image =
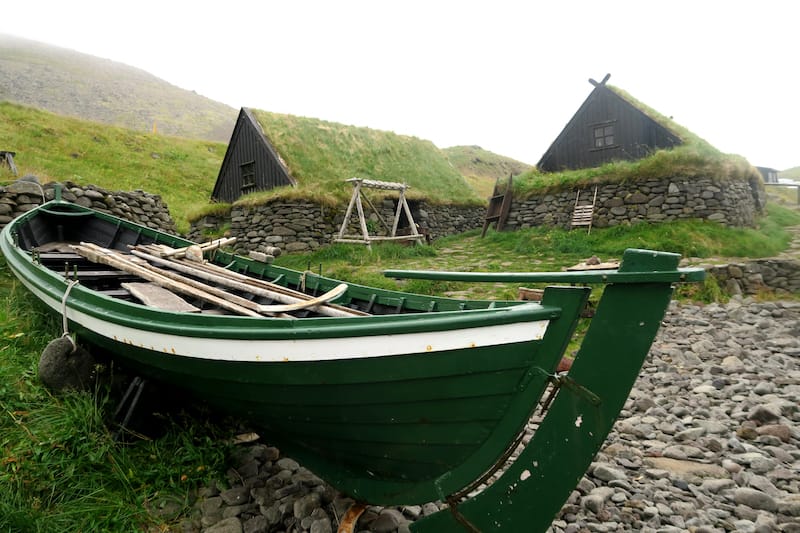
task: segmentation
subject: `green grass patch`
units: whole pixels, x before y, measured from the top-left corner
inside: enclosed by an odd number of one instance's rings
[[[309,269],[316,273],[357,283],[426,294],[447,295],[469,298],[517,298],[517,286],[509,284],[479,284],[386,280],[380,273],[386,269],[450,270],[459,271],[558,271],[595,255],[603,261],[619,259],[627,248],[640,248],[674,252],[698,262],[716,262],[774,256],[785,250],[793,236],[785,227],[800,224],[800,215],[797,211],[770,204],[758,228],[728,228],[714,222],[692,221],[679,221],[666,224],[643,224],[593,229],[591,233],[543,227],[537,227],[511,232],[490,231],[481,239],[478,230],[438,239],[430,246],[405,247],[390,243],[374,246],[372,252],[362,245],[337,244],[310,254],[293,254],[276,258],[276,264],[302,270]],[[704,298],[714,297],[713,287],[704,287]]]
[[[0,531],[118,531],[167,530],[174,527],[190,510],[190,495],[194,489],[222,476],[227,447],[224,443],[229,436],[211,423],[198,418],[184,419],[179,412],[168,416],[165,435],[156,440],[144,440],[126,444],[116,441],[106,425],[106,419],[113,410],[108,387],[100,385],[92,392],[52,396],[39,382],[37,376],[38,357],[48,342],[60,334],[60,320],[45,312],[12,277],[4,260],[0,256]]]
[[[43,182],[56,181],[72,181],[80,185],[92,184],[111,190],[131,191],[137,189],[160,195],[168,205],[171,214],[181,232],[188,231],[188,215],[199,206],[208,203],[226,148],[224,143],[193,140],[139,132],[58,115],[6,102],[0,102],[0,136],[3,140],[5,149],[16,151],[15,163],[21,175],[34,174]],[[5,169],[0,175],[3,184],[7,184],[17,178]]]
[[[532,165],[520,162],[510,158],[496,154],[476,146],[454,146],[443,150],[452,164],[465,178],[470,186],[480,198],[489,198],[492,194],[495,183],[498,179],[505,179],[512,174],[516,176],[532,169]]]
[[[433,203],[476,205],[483,203],[471,190],[461,175],[450,163],[444,153],[429,141],[370,128],[350,126],[311,118],[267,112],[253,109],[253,113],[267,137],[283,159],[291,174],[297,181],[297,188],[283,187],[253,196],[243,201],[252,203],[275,197],[310,199],[326,205],[344,205],[352,193],[352,186],[344,181],[354,177],[383,181],[405,183],[410,186],[408,193],[409,198],[424,198]]]

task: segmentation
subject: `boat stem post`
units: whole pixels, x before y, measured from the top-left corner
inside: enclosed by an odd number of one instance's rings
[[[481,531],[519,531],[544,532],[586,470],[606,439],[636,380],[670,302],[673,287],[669,280],[635,283],[612,283],[606,286],[593,319],[568,375],[570,386],[562,387],[527,446],[498,480],[474,497],[458,504],[459,513]],[[636,251],[624,257],[620,272],[642,273],[675,270],[679,261],[676,254],[647,254]],[[463,530],[462,525],[449,513],[441,511],[413,523],[410,528],[415,532],[453,532]]]

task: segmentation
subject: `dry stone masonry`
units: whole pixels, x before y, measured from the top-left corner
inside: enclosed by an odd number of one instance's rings
[[[722,181],[710,178],[676,178],[654,179],[625,183],[608,183],[599,186],[593,220],[593,227],[604,227],[645,222],[657,223],[691,219],[706,220],[733,227],[754,226],[767,201],[762,184],[733,180]],[[189,239],[204,240],[206,235],[215,233],[226,224],[230,224],[230,234],[240,240],[238,252],[256,250],[265,244],[279,246],[288,251],[311,251],[330,243],[339,230],[344,214],[344,207],[327,208],[312,202],[275,200],[259,206],[235,206],[228,217],[205,217],[192,223]],[[569,227],[576,198],[576,189],[567,190],[513,201],[505,229],[512,230],[541,226]],[[431,205],[423,201],[411,201],[412,213],[417,224],[431,239],[482,227],[486,213],[486,207]],[[393,220],[396,207],[394,200],[388,199],[377,205],[380,217],[388,221]],[[373,213],[368,223],[370,234],[381,226],[378,216]],[[347,233],[360,234],[360,230],[354,222]],[[584,198],[593,194],[592,188],[584,191]]]
[[[766,289],[781,294],[800,294],[800,262],[796,259],[771,258],[754,260],[748,262],[706,267],[706,271],[718,281],[728,295],[754,295]]]
[[[61,184],[63,200],[117,216],[154,229],[172,234],[176,233],[175,224],[169,213],[168,208],[160,196],[137,190],[132,192],[116,191],[109,191],[93,185],[80,186],[68,181]],[[9,185],[0,187],[0,229],[14,218],[55,197],[55,183],[40,184],[36,176],[26,176]]]
[[[604,227],[645,222],[656,223],[690,219],[708,220],[732,227],[754,226],[758,216],[763,210],[766,200],[763,187],[742,181],[721,181],[709,178],[672,178],[668,179],[655,179],[626,183],[606,183],[598,186],[593,222],[593,227]],[[571,189],[513,202],[506,225],[508,230],[521,229],[542,225],[568,228],[576,200],[576,191]],[[582,199],[592,198],[594,187],[590,186],[583,190]]]
[[[276,246],[287,252],[299,252],[312,251],[329,244],[338,233],[345,215],[344,209],[326,207],[309,201],[296,201],[290,202],[277,200],[256,206],[234,206],[228,217],[205,217],[193,223],[188,237],[193,240],[207,240],[207,234],[216,232],[225,224],[230,224],[230,235],[237,238],[237,253],[243,253],[259,250],[265,246]],[[412,202],[412,215],[416,223],[432,238],[459,233],[481,227],[485,211],[483,207],[429,205],[424,202]],[[394,200],[388,199],[376,205],[381,218],[389,223],[393,220],[396,208]],[[372,236],[383,227],[377,214],[371,213],[367,220],[368,228]],[[357,224],[357,217],[353,216],[348,233],[355,234],[362,233]]]

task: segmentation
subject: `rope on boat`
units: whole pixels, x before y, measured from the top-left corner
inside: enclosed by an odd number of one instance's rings
[[[457,509],[458,503],[454,498],[447,498],[447,502],[450,510],[455,520],[465,528],[467,532],[474,533],[481,533],[481,530],[479,529],[473,524]]]
[[[61,309],[62,313],[62,324],[63,332],[62,336],[68,339],[72,345],[72,351],[69,353],[75,353],[77,346],[74,340],[70,334],[68,328],[67,310],[66,305],[67,299],[72,288],[79,283],[79,279],[74,279],[69,281],[61,301],[62,307]]]

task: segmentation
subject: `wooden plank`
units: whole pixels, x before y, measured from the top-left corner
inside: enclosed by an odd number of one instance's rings
[[[565,269],[567,271],[581,271],[604,270],[611,270],[619,268],[619,261],[611,261],[609,262],[601,262],[593,264],[587,263],[585,262],[574,265]]]
[[[200,312],[200,309],[188,303],[184,299],[172,292],[153,283],[138,283],[122,283],[121,286],[146,305],[166,310],[180,312]]]
[[[244,284],[239,289],[252,294],[266,297],[284,303],[293,303],[303,300],[308,300],[312,297],[307,294],[273,282],[244,275],[221,266],[209,262],[199,263],[190,262],[184,259],[177,259],[164,264],[170,267],[174,264],[192,268],[191,272],[193,272],[199,276],[199,271],[201,271]],[[329,314],[333,316],[366,316],[370,314],[337,304],[327,302],[322,305],[321,314]],[[150,253],[154,245],[138,245],[132,248],[134,252]]]
[[[345,181],[357,184],[355,183],[362,184],[367,188],[383,190],[405,190],[411,187],[403,183],[374,180],[358,178],[351,178]]]
[[[518,287],[518,299],[525,301],[541,301],[544,293],[544,289],[539,289],[523,287]]]
[[[70,275],[75,275],[80,279],[95,279],[118,278],[128,278],[133,277],[131,273],[126,272],[119,270],[79,270],[75,271],[69,271]]]
[[[283,313],[308,308],[324,315],[333,316],[361,316],[360,312],[345,308],[334,308],[324,304],[342,294],[348,287],[343,283],[315,299],[303,293],[287,294],[284,290],[278,291],[273,287],[267,288],[268,282],[247,278],[251,283],[240,280],[234,279],[233,273],[224,269],[212,269],[213,265],[196,263],[185,261],[180,262],[154,256],[137,248],[132,249],[133,254],[141,258],[186,274],[195,276],[210,282],[282,302],[280,305],[261,305],[250,302],[238,302],[243,306],[261,313]],[[185,279],[181,276],[181,282],[202,285],[205,291],[214,291],[221,290],[194,281]],[[162,269],[158,269],[162,275],[173,277],[171,273]],[[235,297],[229,294],[230,299]]]
[[[118,252],[106,249],[90,243],[83,243],[72,248],[77,252],[93,262],[105,264],[136,275],[144,279],[183,294],[187,294],[211,303],[232,312],[246,316],[261,317],[259,313],[230,302],[233,295],[227,295],[228,298],[217,296],[208,291],[200,289],[191,285],[171,279],[163,274],[155,272],[143,265],[135,263]]]
[[[198,246],[203,253],[228,245],[234,244],[237,240],[236,236],[231,238],[222,238],[203,243],[196,245],[192,245],[181,248],[171,248],[163,246],[164,251],[160,255],[163,257],[171,257],[173,256],[177,258],[184,257],[189,249],[193,246]]]
[[[57,263],[61,261],[67,262],[84,261],[85,263],[85,258],[84,258],[78,254],[74,253],[48,252],[36,254],[36,257],[42,262],[53,262]]]

